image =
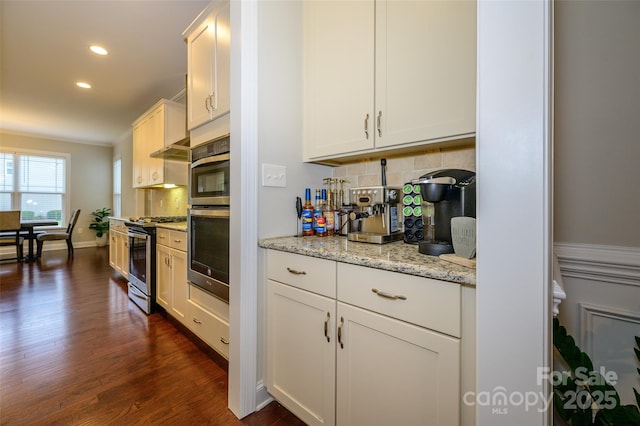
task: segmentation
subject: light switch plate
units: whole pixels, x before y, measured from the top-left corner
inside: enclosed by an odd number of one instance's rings
[[[262,186],[277,187],[286,187],[286,166],[268,164],[262,163]]]

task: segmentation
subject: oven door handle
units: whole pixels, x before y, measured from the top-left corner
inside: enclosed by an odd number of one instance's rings
[[[228,153],[224,154],[213,156],[203,158],[191,163],[191,169],[193,169],[199,166],[200,166],[213,163],[217,163],[230,160],[230,155],[231,154]]]
[[[135,238],[142,239],[146,240],[149,236],[149,235],[145,233],[137,232],[129,230],[127,233],[127,236],[130,237]]]
[[[229,208],[216,208],[214,209],[193,209],[189,210],[188,215],[189,217],[193,216],[200,217],[227,218],[230,218],[230,213]]]

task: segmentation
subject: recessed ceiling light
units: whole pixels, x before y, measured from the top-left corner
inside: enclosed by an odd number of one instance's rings
[[[108,51],[104,48],[100,46],[96,45],[91,45],[90,48],[91,51],[99,55],[107,55],[108,53]]]
[[[80,81],[76,82],[76,84],[78,87],[86,89],[90,89],[91,87],[92,86],[88,83]]]

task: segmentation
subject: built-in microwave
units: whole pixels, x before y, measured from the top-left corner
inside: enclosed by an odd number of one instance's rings
[[[199,206],[188,209],[188,239],[189,243],[188,250],[188,281],[228,303],[229,299],[229,206]]]
[[[227,134],[208,142],[191,148],[190,156],[191,160],[189,180],[189,204],[193,206],[204,205],[229,205],[230,195],[230,136]]]

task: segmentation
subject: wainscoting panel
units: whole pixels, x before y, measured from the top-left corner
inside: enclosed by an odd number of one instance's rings
[[[621,395],[623,404],[635,404],[632,388],[636,387],[640,392],[639,376],[635,368],[640,367],[635,360],[633,349],[635,345],[634,336],[640,335],[640,311],[636,312],[616,309],[609,307],[579,303],[581,323],[581,348],[590,355],[595,368],[602,367],[605,372],[617,374],[616,388]]]
[[[560,322],[575,339],[579,347],[590,356],[597,371],[602,366],[606,372],[615,372],[618,377],[615,387],[621,397],[623,405],[634,403],[633,388],[640,390],[640,377],[635,369],[640,367],[632,350],[635,344],[634,337],[640,335],[640,248],[569,244],[563,243],[554,245],[567,298],[559,307],[560,312],[558,316]]]

